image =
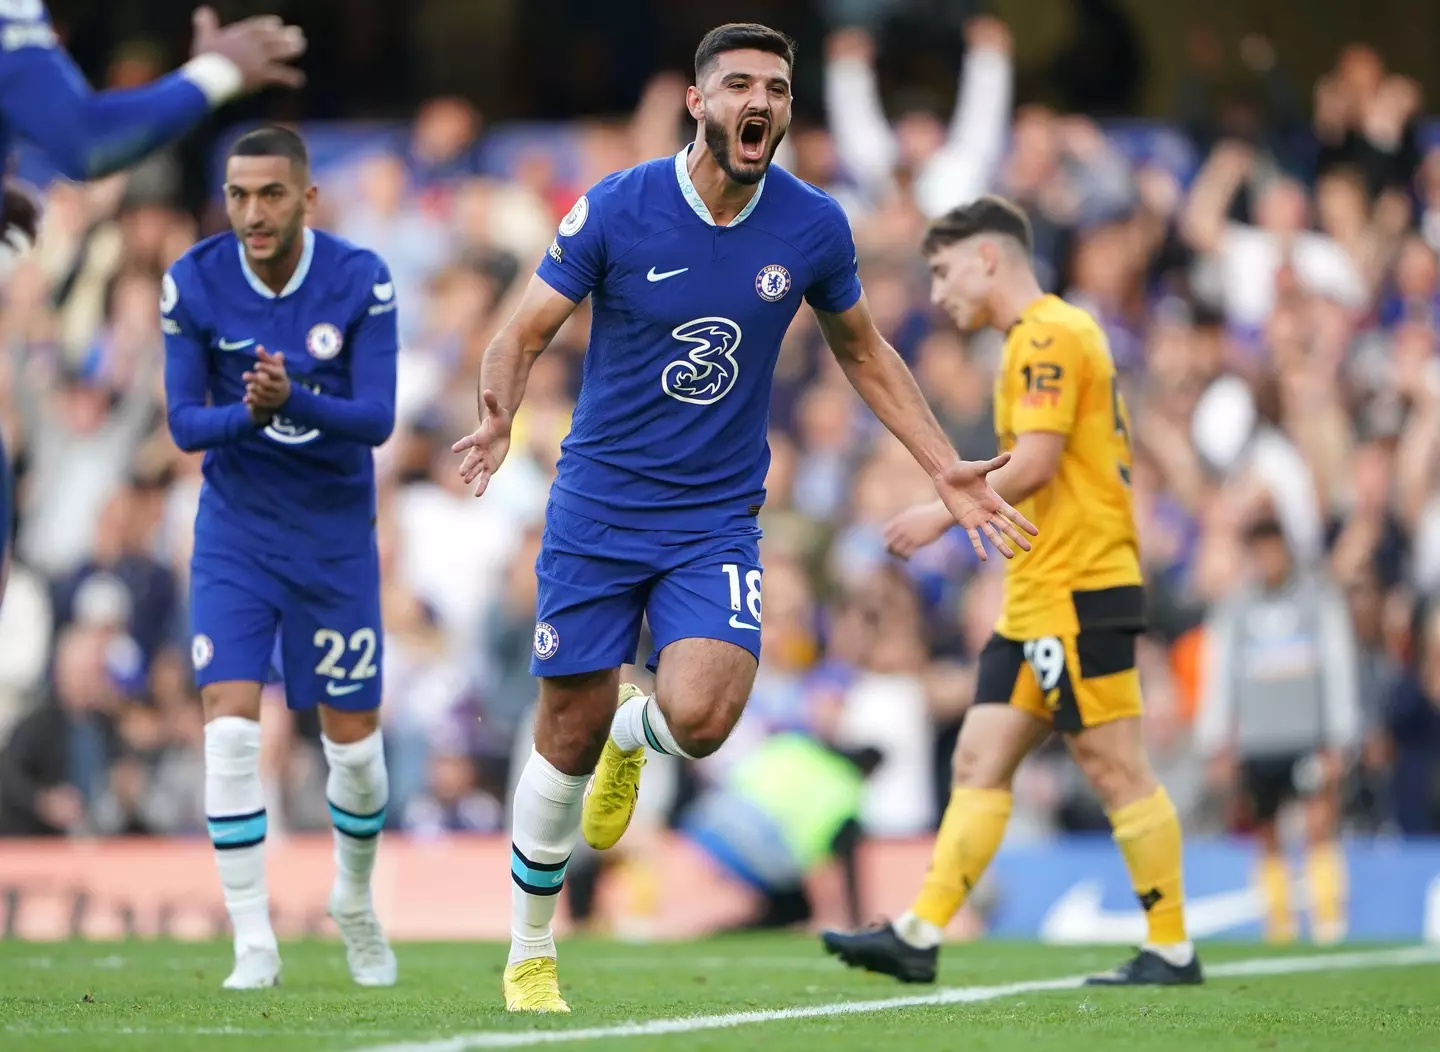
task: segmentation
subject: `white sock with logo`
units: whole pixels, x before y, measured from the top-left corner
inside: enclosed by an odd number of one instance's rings
[[[531,958],[556,956],[552,924],[569,859],[579,837],[583,797],[590,775],[565,775],[537,752],[533,750],[514,790],[512,830],[512,939],[508,963],[512,965]]]
[[[338,907],[346,913],[361,912],[370,908],[370,883],[388,801],[388,774],[385,762],[381,732],[377,729],[365,738],[353,743],[338,743],[322,736],[322,747],[330,769],[325,791],[334,829],[336,875],[333,897]]]
[[[205,725],[205,806],[208,828],[215,850],[226,906],[233,926],[236,955],[250,949],[276,949],[277,944],[269,916],[264,854],[264,843],[268,828],[259,768],[261,732],[259,721],[227,716],[214,719]]]
[[[627,753],[644,746],[666,755],[694,759],[676,741],[655,698],[651,695],[632,697],[618,708],[612,722],[611,737],[617,747]]]

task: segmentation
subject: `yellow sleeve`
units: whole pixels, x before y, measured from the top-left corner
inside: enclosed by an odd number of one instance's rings
[[[1009,389],[1015,393],[1011,411],[1011,430],[1016,434],[1039,431],[1069,435],[1073,430],[1087,365],[1080,339],[1074,332],[1059,326],[1031,324],[1015,334],[1016,345],[1013,354],[1009,356],[1011,373]]]

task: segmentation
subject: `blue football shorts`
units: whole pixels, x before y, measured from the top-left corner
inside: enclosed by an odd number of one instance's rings
[[[380,706],[383,651],[378,554],[374,548],[361,555],[323,559],[303,559],[266,552],[203,548],[198,543],[191,564],[192,661],[198,686],[227,681],[270,682],[278,633],[280,668],[289,709],[308,709],[320,704],[347,711],[369,711]]]
[[[759,658],[761,642],[761,570],[758,526],[747,524],[705,533],[643,530],[604,524],[550,502],[536,568],[538,583],[537,616],[531,672],[538,677],[551,677],[606,670],[635,662],[642,619],[647,619],[655,647],[646,664],[653,672],[666,645],[685,638],[712,638],[734,643]]]

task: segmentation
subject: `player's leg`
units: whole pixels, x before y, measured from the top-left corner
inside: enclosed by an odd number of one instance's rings
[[[1201,982],[1199,963],[1185,929],[1182,871],[1182,832],[1176,809],[1151,767],[1144,744],[1140,717],[1142,705],[1133,633],[1093,629],[1061,640],[1064,664],[1058,665],[1053,690],[1056,728],[1065,732],[1071,754],[1104,806],[1147,922],[1148,936],[1137,957],[1111,972],[1090,978],[1094,984],[1180,984]]]
[[[509,1011],[569,1012],[559,992],[552,923],[570,857],[579,838],[583,797],[599,758],[616,707],[619,666],[633,662],[643,611],[646,567],[628,556],[630,534],[568,513],[551,504],[537,561],[537,622],[531,672],[542,679],[535,717],[534,746],[515,785],[512,806],[512,939],[503,985]]]
[[[1305,758],[1293,771],[1294,784],[1304,800],[1307,848],[1306,853],[1306,878],[1309,892],[1311,937],[1317,942],[1329,944],[1342,940],[1346,933],[1347,874],[1344,853],[1338,839],[1341,809],[1341,769],[1338,755],[1321,753]]]
[[[264,853],[268,824],[260,770],[261,735],[260,716],[262,683],[267,677],[279,610],[263,594],[271,585],[263,574],[228,555],[198,552],[193,560],[191,585],[192,661],[204,708],[205,811],[233,931],[236,966],[223,985],[230,990],[273,986],[279,981],[280,959],[270,919]]]
[[[995,635],[980,654],[975,701],[967,713],[956,746],[952,775],[954,787],[936,838],[929,870],[914,904],[893,924],[883,924],[854,933],[824,932],[825,947],[851,965],[887,974],[908,982],[934,982],[943,931],[983,875],[1003,838],[1011,808],[1011,788],[1015,771],[1028,753],[1051,732],[1034,670],[1025,663],[1023,644]]]
[[[632,818],[646,747],[668,756],[693,759],[710,755],[725,741],[741,715],[753,685],[760,645],[761,575],[757,529],[738,534],[700,537],[680,551],[674,544],[662,555],[668,565],[651,586],[646,611],[656,650],[647,664],[656,672],[656,690],[650,695],[631,684],[621,685],[621,699],[584,808],[583,831],[589,845],[605,850],[619,841]]]
[[[1278,765],[1273,759],[1257,758],[1240,761],[1239,772],[1242,793],[1253,824],[1253,831],[1260,857],[1257,861],[1256,879],[1265,907],[1264,934],[1269,942],[1289,942],[1295,938],[1296,930],[1290,892],[1291,878],[1280,844],[1277,821],[1282,800],[1289,788],[1291,759],[1282,759]]]
[[[342,938],[352,979],[362,986],[391,986],[397,979],[397,962],[378,921],[371,892],[371,880],[386,813],[389,786],[380,722],[383,657],[383,632],[380,613],[378,561],[373,551],[357,557],[288,566],[289,594],[280,635],[288,706],[293,709],[319,708],[322,746],[328,767],[326,798],[332,821],[336,870],[328,907]]]

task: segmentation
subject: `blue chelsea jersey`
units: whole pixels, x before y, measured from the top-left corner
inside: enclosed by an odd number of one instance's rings
[[[396,296],[387,266],[374,253],[327,234],[306,229],[302,259],[287,287],[276,295],[248,268],[239,240],[230,232],[200,242],[175,264],[163,279],[161,309],[166,345],[167,416],[172,435],[183,450],[205,449],[204,482],[196,525],[196,547],[260,546],[297,557],[320,558],[362,553],[374,543],[375,490],[372,448],[384,442],[394,427],[397,347]],[[255,367],[257,347],[283,354],[292,389],[290,399],[264,428],[254,425],[243,402],[245,372]]]
[[[608,177],[589,190],[568,213],[537,273],[550,286],[573,301],[592,296],[592,330],[571,432],[564,442],[551,500],[573,511],[613,525],[683,531],[713,530],[754,515],[763,503],[769,455],[766,433],[773,374],[782,339],[803,298],[818,310],[839,313],[852,307],[861,296],[853,238],[845,215],[833,198],[773,165],[743,211],[726,227],[717,226],[687,174],[688,147],[675,157],[648,162]]]

